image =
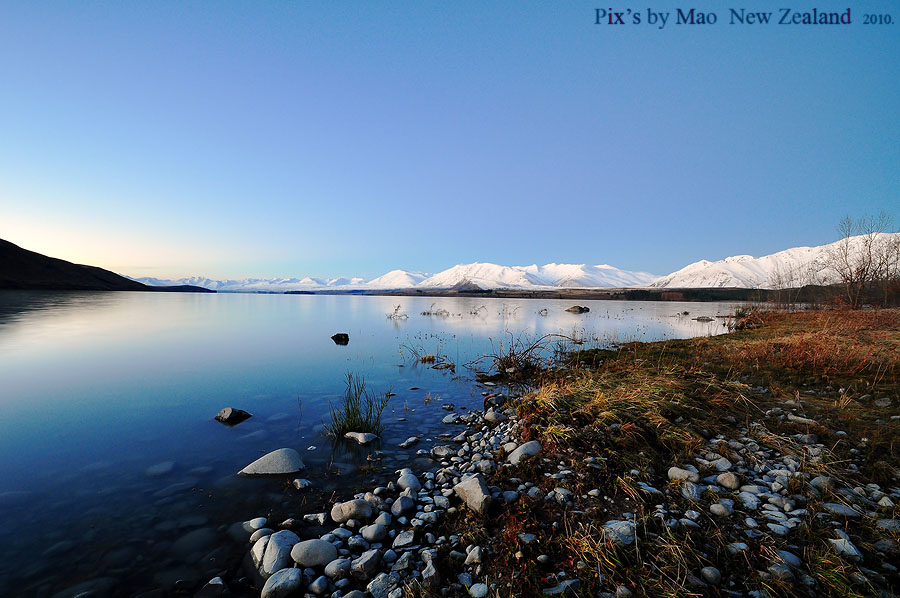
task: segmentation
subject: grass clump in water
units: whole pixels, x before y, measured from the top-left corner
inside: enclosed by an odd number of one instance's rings
[[[347,373],[347,386],[342,407],[336,408],[330,403],[331,423],[325,425],[327,432],[336,437],[341,437],[348,432],[369,432],[380,435],[384,428],[381,422],[382,414],[392,394],[390,389],[383,394],[371,393],[366,388],[365,379],[361,376],[351,373]]]

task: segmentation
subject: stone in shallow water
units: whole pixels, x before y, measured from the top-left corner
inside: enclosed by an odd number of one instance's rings
[[[146,469],[146,474],[151,477],[155,477],[164,475],[172,472],[175,466],[175,461],[165,461],[151,466]]]
[[[371,433],[355,432],[348,432],[343,436],[348,439],[355,440],[359,444],[363,445],[371,443],[379,438],[376,434]]]
[[[217,414],[214,419],[226,425],[231,426],[238,424],[253,416],[251,414],[243,410],[230,407],[226,407]]]
[[[172,554],[178,558],[183,560],[194,554],[208,552],[216,543],[222,539],[216,531],[210,528],[202,528],[187,533],[182,536],[173,543],[170,550]]]
[[[283,448],[271,452],[253,462],[240,471],[239,475],[251,476],[256,475],[275,475],[296,473],[304,469],[305,466],[299,454],[296,450],[289,448]]]

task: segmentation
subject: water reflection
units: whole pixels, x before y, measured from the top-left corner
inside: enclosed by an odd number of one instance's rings
[[[0,497],[7,523],[0,532],[0,594],[44,595],[69,581],[93,574],[104,559],[119,563],[122,537],[141,546],[156,567],[176,569],[186,564],[169,549],[178,536],[210,521],[209,525],[258,514],[261,506],[296,505],[296,492],[280,482],[240,479],[233,473],[266,451],[290,445],[303,453],[316,492],[326,492],[363,479],[371,450],[333,443],[321,433],[329,402],[340,401],[347,371],[362,374],[373,391],[396,391],[385,414],[384,468],[396,468],[412,459],[415,452],[396,449],[398,443],[419,430],[429,436],[449,429],[440,424],[443,403],[452,402],[460,408],[480,406],[482,389],[473,384],[464,369],[438,371],[412,361],[409,349],[446,354],[455,364],[465,364],[513,339],[558,333],[598,344],[716,334],[723,331],[720,321],[696,322],[691,317],[729,313],[733,305],[585,301],[591,312],[578,315],[565,312],[570,300],[282,295],[0,292]],[[19,572],[15,567],[24,549],[43,555],[51,542],[71,542],[79,557],[64,566],[50,556]],[[113,575],[125,588],[148,587],[154,572],[131,565],[126,574],[110,564]],[[250,411],[254,417],[230,429],[212,420],[225,405]],[[349,345],[336,345],[330,337],[337,332],[349,333]],[[12,580],[24,591],[5,592],[2,579]],[[388,318],[398,304],[408,318]],[[52,576],[45,586],[31,585],[42,576]]]

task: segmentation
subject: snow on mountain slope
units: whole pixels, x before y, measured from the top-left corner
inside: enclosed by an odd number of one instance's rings
[[[541,267],[542,276],[552,282],[553,286],[569,288],[592,288],[601,287],[612,288],[646,286],[658,278],[658,276],[643,272],[633,272],[619,269],[606,264],[593,266],[586,265],[556,264],[552,263]]]
[[[133,279],[146,284],[156,286],[189,284],[223,292],[271,292],[329,290],[377,290],[419,288],[428,289],[448,289],[460,284],[472,284],[484,289],[509,288],[520,289],[585,288],[613,288],[633,286],[646,286],[658,277],[646,273],[625,271],[606,265],[591,266],[587,265],[555,264],[510,267],[487,263],[474,263],[455,266],[432,276],[419,272],[400,270],[394,270],[367,282],[363,279],[342,277],[329,279],[311,278],[252,278],[236,280],[217,280],[201,277],[194,277],[171,280],[152,278],[139,278]]]
[[[458,285],[472,285],[485,289],[619,288],[636,287],[681,288],[724,287],[761,288],[797,287],[806,284],[830,284],[837,281],[836,273],[828,264],[828,257],[843,241],[817,247],[796,247],[758,258],[748,255],[733,256],[717,261],[700,260],[660,279],[649,273],[622,270],[608,265],[559,264],[508,266],[480,262],[457,265],[431,276],[418,272],[394,270],[368,282],[361,278],[252,278],[237,280],[216,280],[200,277],[165,280],[150,278],[133,279],[148,285],[195,285],[218,291],[249,292],[321,291],[333,290],[449,289]],[[850,254],[856,254],[864,250],[865,238],[861,236],[849,239]],[[875,244],[900,239],[900,233],[877,235]]]
[[[501,266],[494,264],[477,262],[472,264],[458,265],[437,274],[421,282],[417,287],[424,288],[450,288],[458,284],[467,282],[485,289],[502,288],[532,289],[549,288],[612,288],[649,285],[657,276],[641,272],[632,272],[618,269],[608,265],[591,266],[582,264],[556,264],[521,266]]]
[[[842,241],[815,247],[796,247],[758,258],[747,255],[732,256],[715,262],[704,260],[698,261],[653,282],[651,286],[660,288],[690,288],[715,287],[764,288],[797,287],[807,284],[830,284],[838,282],[837,274],[829,265],[829,255],[834,252]],[[863,251],[866,238],[859,236],[849,238],[849,254],[856,255]],[[900,238],[900,233],[878,235],[875,240],[875,246]]]
[[[402,289],[414,287],[427,278],[426,274],[418,272],[413,272],[402,270],[393,270],[368,282],[365,286],[371,289]]]
[[[438,273],[422,281],[417,287],[422,288],[449,288],[461,283],[469,282],[482,288],[522,288],[553,285],[539,276],[537,266],[519,267],[510,267],[487,263],[477,263],[458,265]]]

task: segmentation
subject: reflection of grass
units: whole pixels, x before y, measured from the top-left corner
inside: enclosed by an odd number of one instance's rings
[[[362,376],[347,373],[347,387],[342,407],[336,410],[333,405],[329,404],[332,423],[326,425],[327,433],[340,438],[347,432],[370,432],[380,435],[384,428],[381,422],[382,414],[389,400],[391,392],[387,392],[382,395],[372,394],[366,389],[365,380]]]

